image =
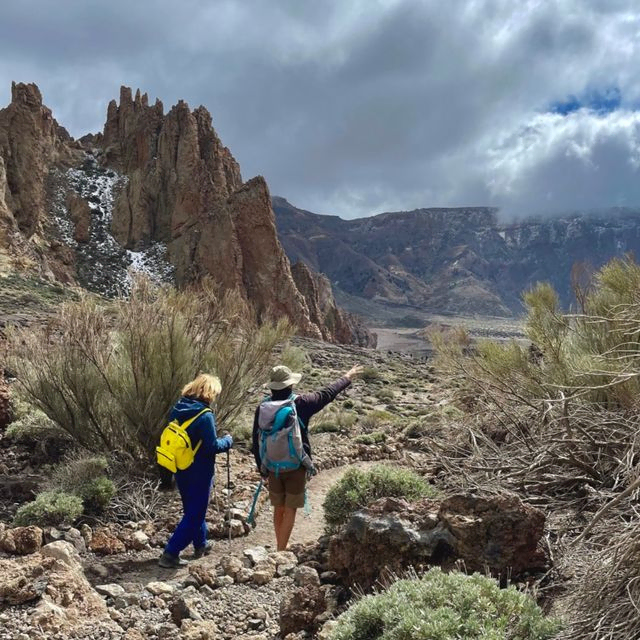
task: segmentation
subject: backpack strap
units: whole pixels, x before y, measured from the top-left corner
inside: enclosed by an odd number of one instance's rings
[[[295,411],[296,417],[301,429],[303,433],[307,433],[307,427],[300,417],[297,411],[297,409],[295,405],[295,400],[297,399],[298,395],[292,393],[290,397],[292,401],[293,410]]]
[[[187,428],[201,416],[207,412],[211,412],[211,409],[207,407],[191,418],[186,421],[180,425],[180,428],[186,431]],[[196,454],[202,444],[202,440],[200,440],[197,445],[193,447],[193,451],[194,455]]]

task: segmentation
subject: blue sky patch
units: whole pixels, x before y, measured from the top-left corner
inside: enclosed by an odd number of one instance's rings
[[[567,115],[580,109],[585,108],[600,114],[605,114],[610,113],[620,108],[622,99],[619,88],[615,87],[604,90],[589,90],[580,96],[570,95],[566,99],[550,103],[549,112]]]

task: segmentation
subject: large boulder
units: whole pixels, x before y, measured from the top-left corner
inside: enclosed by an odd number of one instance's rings
[[[517,575],[526,571],[543,569],[548,559],[538,546],[543,533],[545,517],[541,511],[523,503],[516,495],[504,494],[481,496],[473,494],[460,494],[438,501],[427,499],[411,504],[401,499],[386,498],[355,514],[329,542],[329,566],[348,584],[370,589],[386,571],[401,572],[409,566],[424,566],[436,564],[450,567],[459,562],[469,571],[490,571],[494,576]]]
[[[5,530],[0,536],[0,550],[10,554],[22,555],[33,554],[41,548],[43,543],[43,533],[42,529],[36,526],[27,526],[25,527],[17,527]]]
[[[93,589],[87,580],[72,545],[65,542],[49,544],[46,556],[39,553],[20,558],[0,559],[0,608],[4,605],[24,605],[32,624],[47,632],[59,632],[67,634],[77,629],[91,627],[99,623],[102,629],[113,627],[104,599]]]
[[[308,581],[303,585],[284,595],[280,605],[280,615],[279,619],[281,634],[283,638],[288,634],[303,631],[312,631],[318,628],[321,623],[317,618],[325,612],[326,608],[325,594],[318,584]]]

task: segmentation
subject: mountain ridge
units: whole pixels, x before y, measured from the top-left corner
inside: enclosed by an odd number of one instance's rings
[[[498,209],[491,207],[425,208],[404,212],[385,212],[370,217],[347,220],[299,209],[281,197],[274,197],[273,204],[280,239],[290,259],[306,261],[315,269],[326,274],[334,286],[346,294],[388,305],[405,306],[431,312],[494,315],[508,317],[522,313],[521,293],[540,280],[550,281],[556,288],[565,307],[572,303],[571,272],[575,264],[582,263],[587,271],[594,269],[613,257],[640,253],[640,210],[617,207],[604,211],[579,212],[555,218],[538,217],[506,222],[500,220]]]

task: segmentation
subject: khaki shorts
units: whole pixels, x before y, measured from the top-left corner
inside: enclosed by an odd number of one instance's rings
[[[274,507],[280,506],[284,506],[292,508],[300,508],[304,507],[304,496],[306,480],[306,471],[303,466],[294,471],[280,472],[277,477],[275,473],[269,472],[269,495],[271,503]]]

